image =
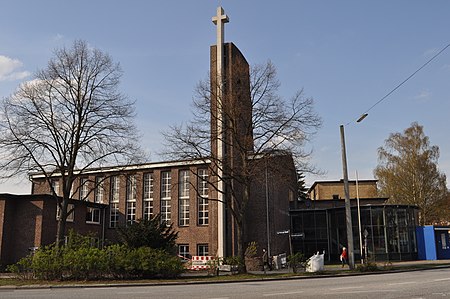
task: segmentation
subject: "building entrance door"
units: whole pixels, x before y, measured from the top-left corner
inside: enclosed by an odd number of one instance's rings
[[[436,249],[437,253],[437,259],[450,259],[450,241],[449,230],[435,230]]]

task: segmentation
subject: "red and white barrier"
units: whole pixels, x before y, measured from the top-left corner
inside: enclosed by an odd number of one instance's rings
[[[209,264],[208,266],[208,261],[212,260],[215,258],[212,256],[192,256],[190,270],[205,270],[210,268]]]

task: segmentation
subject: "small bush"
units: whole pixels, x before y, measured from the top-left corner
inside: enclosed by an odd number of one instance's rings
[[[357,270],[361,272],[369,272],[378,271],[379,269],[376,263],[374,262],[368,262],[357,266]]]
[[[245,257],[248,258],[252,258],[257,256],[257,242],[253,241],[248,244],[248,245],[245,252]]]
[[[298,273],[299,269],[305,269],[307,261],[303,253],[297,252],[297,253],[290,255],[287,257],[287,261],[289,265],[293,270],[294,273]]]
[[[20,279],[32,279],[33,277],[31,266],[32,264],[32,255],[26,256],[28,257],[23,258],[18,262],[16,264],[8,265],[6,268],[7,271],[14,274]]]
[[[64,253],[62,257],[63,261],[63,266],[67,275],[66,279],[83,280],[95,279],[100,278],[107,272],[107,256],[105,251],[94,247],[82,247],[75,249],[65,248]]]
[[[106,248],[108,259],[108,267],[110,275],[117,278],[150,278],[157,277],[170,278],[179,276],[185,269],[182,263],[177,256],[172,255],[161,249],[153,249],[148,247],[130,248],[124,245],[113,245]]]
[[[51,246],[46,246],[37,250],[33,256],[32,255],[31,269],[35,278],[43,280],[60,280],[63,278],[64,268],[62,256],[63,256],[63,249],[59,248],[54,245],[49,245]]]
[[[242,259],[238,256],[228,256],[230,257],[225,257],[223,260],[223,264],[234,266],[242,266],[244,263]]]
[[[225,264],[224,259],[216,256],[216,257],[212,259],[207,261],[206,265],[208,266],[208,275],[219,275],[219,268],[221,264]]]
[[[386,261],[383,266],[384,269],[387,270],[391,270],[393,269],[393,265],[391,261]]]
[[[223,264],[232,266],[231,267],[231,273],[234,274],[243,270],[245,265],[246,267],[244,260],[242,260],[242,258],[238,256],[228,256],[230,257],[225,257],[223,260]],[[249,259],[254,259],[252,258],[251,258]]]

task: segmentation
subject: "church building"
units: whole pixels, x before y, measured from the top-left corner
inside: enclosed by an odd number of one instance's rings
[[[199,159],[155,162],[136,165],[115,166],[93,169],[83,172],[75,182],[72,190],[73,198],[79,200],[107,206],[104,210],[98,207],[99,221],[95,223],[89,223],[95,231],[103,232],[101,237],[103,241],[113,242],[117,239],[116,228],[141,219],[147,219],[157,214],[161,215],[163,221],[173,224],[174,229],[180,233],[177,242],[180,256],[217,256],[222,257],[237,255],[239,237],[233,209],[246,192],[236,173],[238,169],[243,169],[243,163],[252,165],[252,170],[249,198],[243,223],[245,230],[242,237],[245,244],[256,241],[259,253],[266,247],[270,255],[275,255],[289,252],[289,238],[276,232],[289,230],[289,204],[297,198],[296,172],[294,162],[290,154],[282,151],[269,153],[262,155],[253,154],[252,115],[252,103],[250,95],[250,85],[249,64],[235,44],[224,42],[224,26],[229,20],[220,6],[212,20],[217,28],[217,44],[210,46],[211,102],[211,156]],[[51,194],[51,187],[43,174],[32,174],[32,194]],[[59,177],[55,175],[51,184],[56,192],[61,192]],[[44,244],[29,244],[29,246],[40,246]]]

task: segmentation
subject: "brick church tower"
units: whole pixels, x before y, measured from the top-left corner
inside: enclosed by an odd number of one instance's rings
[[[217,178],[217,196],[219,200],[218,215],[218,256],[236,255],[236,235],[235,226],[228,205],[232,204],[231,193],[236,197],[241,197],[244,190],[236,178],[244,168],[242,164],[247,162],[248,154],[253,152],[252,117],[252,104],[250,92],[250,82],[249,65],[242,53],[233,43],[224,43],[224,23],[228,22],[228,18],[220,6],[217,10],[217,16],[212,18],[217,27],[217,44],[210,47],[211,117],[211,148],[213,168]],[[227,207],[224,202],[228,203]]]

